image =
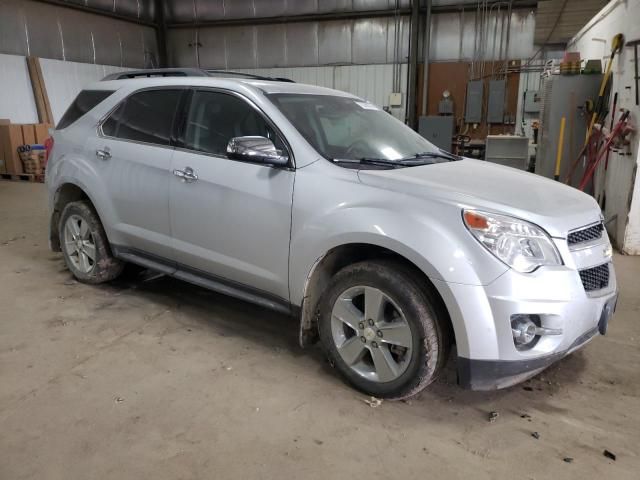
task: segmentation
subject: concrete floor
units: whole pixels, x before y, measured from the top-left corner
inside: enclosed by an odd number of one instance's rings
[[[296,323],[291,319],[165,277],[145,282],[124,281],[96,288],[74,282],[60,256],[48,251],[44,185],[1,181],[0,196],[0,479],[118,479],[275,478],[279,479],[408,478],[484,479],[507,478],[638,478],[640,439],[640,257],[615,257],[622,297],[609,333],[522,386],[491,393],[464,392],[455,385],[455,372],[450,364],[443,379],[410,402],[386,402],[374,409],[364,403],[364,397],[341,382],[315,349],[303,352],[296,344]],[[603,457],[604,448],[618,455],[616,462]],[[487,422],[491,410],[500,413],[495,423]]]

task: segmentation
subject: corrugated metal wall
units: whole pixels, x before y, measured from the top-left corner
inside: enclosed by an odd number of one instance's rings
[[[406,84],[409,28],[409,16],[324,20],[284,23],[210,26],[171,28],[168,35],[169,63],[176,66],[239,70],[262,75],[287,77],[299,82],[331,87],[353,93],[382,106],[388,106],[390,93],[396,90],[403,94],[403,107],[390,109],[397,118],[405,120]],[[172,9],[166,14],[173,21],[215,21],[223,19],[252,18],[280,15],[296,15],[341,10],[380,10],[395,7],[395,1],[384,0],[328,2],[312,1],[294,2],[282,0],[264,1],[196,2],[168,2]],[[472,60],[479,50],[476,10],[470,9],[463,12],[434,14],[432,18],[430,53],[431,61]],[[509,49],[506,45],[508,19],[506,9],[497,7],[490,14],[483,49],[487,60],[503,58],[528,59],[534,52],[533,37],[536,16],[533,11],[517,10],[511,13]],[[403,64],[400,85],[394,86],[393,61]],[[502,54],[499,40],[502,36],[505,44]],[[409,1],[400,2],[401,7],[409,7]]]
[[[362,64],[381,64],[393,62],[396,42],[394,17],[346,20],[316,21],[294,23],[241,26],[226,26],[170,29],[168,37],[169,51],[169,63],[174,66],[199,66],[203,68],[233,69]],[[464,13],[436,14],[432,16],[430,55],[432,61],[471,60],[478,48],[475,13],[468,10]],[[528,59],[534,52],[533,37],[535,26],[535,13],[524,10],[512,11],[509,48],[506,56],[511,59]],[[499,37],[503,37],[506,43],[506,16],[503,11],[498,18],[492,16],[487,27],[490,33],[483,45],[488,60],[498,59],[500,52]],[[400,61],[405,62],[408,54],[409,17],[400,17]]]
[[[430,41],[430,61],[470,61],[478,47],[484,48],[487,55],[487,60],[498,60],[500,55],[500,38],[502,38],[506,49],[507,25],[507,17],[504,9],[494,9],[493,13],[488,22],[486,41],[478,44],[475,11],[470,11],[438,14],[432,15],[432,21]],[[512,12],[509,33],[509,46],[506,52],[506,58],[513,60],[530,58],[535,52],[533,39],[536,21],[536,15],[534,11],[524,10],[516,10]]]
[[[388,10],[396,7],[405,8],[410,7],[410,0],[357,0],[168,0],[165,4],[167,21],[179,23],[236,19],[267,18],[282,16],[307,15],[311,14],[356,11]]]
[[[0,53],[48,58],[88,63],[142,68],[157,65],[158,52],[155,31],[152,27],[138,25],[124,21],[53,5],[27,0],[0,0]],[[138,12],[137,1],[116,3],[120,5],[128,4],[128,9]],[[116,2],[110,0],[112,5]]]
[[[152,22],[155,18],[155,5],[153,0],[61,0],[65,3],[79,5],[107,13],[117,14],[122,16]]]
[[[183,28],[170,30],[168,37],[170,65],[179,66],[200,66],[204,68],[220,68],[225,69],[331,65],[340,64],[380,64],[393,62],[395,27],[394,18],[381,18],[364,19],[247,26],[226,26],[195,29]],[[400,60],[408,56],[408,17],[402,17],[400,24]]]

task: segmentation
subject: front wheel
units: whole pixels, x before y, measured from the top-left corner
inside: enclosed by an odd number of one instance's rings
[[[335,275],[320,304],[319,330],[321,342],[330,362],[350,384],[369,395],[390,399],[402,399],[416,394],[436,379],[446,360],[449,348],[448,332],[443,314],[436,299],[412,270],[397,262],[384,260],[363,262],[347,266]]]

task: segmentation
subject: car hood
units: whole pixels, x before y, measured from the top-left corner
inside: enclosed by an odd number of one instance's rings
[[[576,189],[555,181],[530,173],[488,162],[469,159],[422,166],[385,170],[360,170],[358,174],[361,182],[372,186],[454,204],[462,208],[474,208],[503,213],[521,218],[543,227],[552,237],[565,238],[568,231],[601,220],[601,211],[596,201],[590,196]]]

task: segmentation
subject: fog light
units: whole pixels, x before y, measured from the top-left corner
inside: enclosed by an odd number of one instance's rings
[[[513,315],[511,318],[511,325],[513,338],[516,348],[521,349],[531,348],[535,343],[537,339],[537,331],[539,324],[534,320],[538,320],[537,316],[529,315]]]

